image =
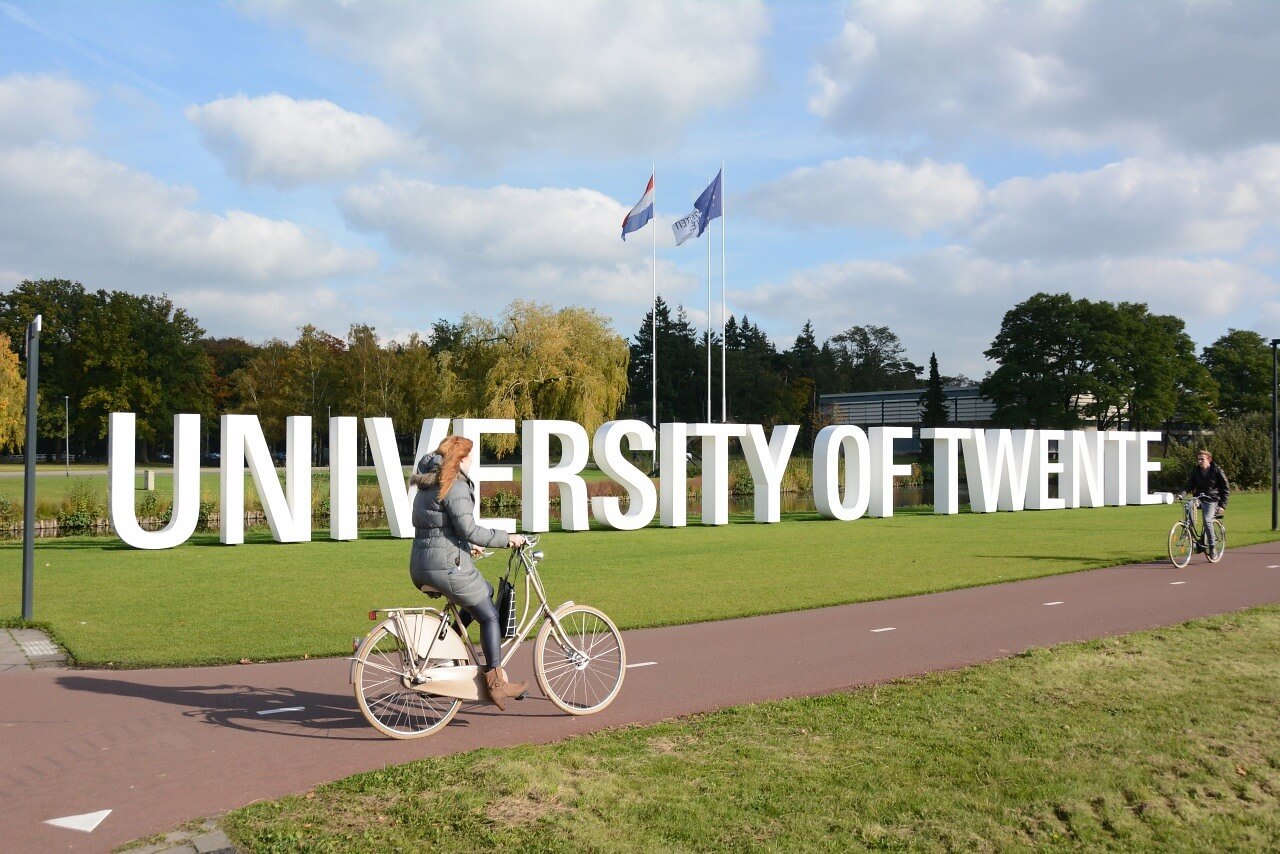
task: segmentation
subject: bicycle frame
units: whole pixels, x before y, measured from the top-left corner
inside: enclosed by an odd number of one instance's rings
[[[378,609],[372,613],[385,614],[384,624],[412,654],[404,657],[406,686],[416,691],[468,700],[477,700],[485,696],[484,674],[479,666],[480,656],[467,631],[456,629],[461,623],[458,606],[450,601],[443,611],[432,607]],[[524,607],[514,635],[502,642],[501,666],[505,667],[532,632],[544,622],[550,621],[557,640],[564,645],[570,643],[557,614],[575,603],[571,599],[552,610],[536,568],[543,553],[532,549],[538,540],[531,536],[527,545],[515,550],[508,564],[508,572],[524,573]],[[447,666],[427,666],[433,660],[463,660],[463,651],[470,664]],[[357,657],[352,656],[349,681],[354,683]],[[537,596],[538,606],[533,609],[531,591]],[[382,667],[367,661],[366,666]]]

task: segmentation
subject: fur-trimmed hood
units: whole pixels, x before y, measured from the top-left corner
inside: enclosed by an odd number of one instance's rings
[[[435,487],[439,482],[440,472],[443,460],[441,455],[434,453],[423,456],[418,463],[414,472],[410,478],[410,485],[420,488],[418,489]]]

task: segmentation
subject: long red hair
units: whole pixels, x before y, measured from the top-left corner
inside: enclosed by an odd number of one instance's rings
[[[470,439],[456,435],[452,435],[444,439],[436,451],[442,458],[442,462],[439,477],[439,489],[437,495],[437,501],[443,501],[458,476],[462,460],[472,451],[474,444]]]

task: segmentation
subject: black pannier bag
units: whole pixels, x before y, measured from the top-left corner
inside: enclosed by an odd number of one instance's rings
[[[514,585],[505,577],[499,580],[495,603],[503,638],[507,639],[515,637],[517,629],[516,606],[516,593]]]

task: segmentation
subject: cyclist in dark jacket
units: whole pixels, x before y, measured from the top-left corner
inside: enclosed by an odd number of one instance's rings
[[[1200,495],[1207,496],[1200,501],[1206,548],[1212,553],[1215,543],[1212,521],[1218,513],[1219,506],[1224,514],[1230,490],[1228,481],[1222,469],[1213,461],[1211,452],[1202,448],[1197,453],[1196,464],[1189,473],[1186,485],[1186,492],[1191,495]]]

